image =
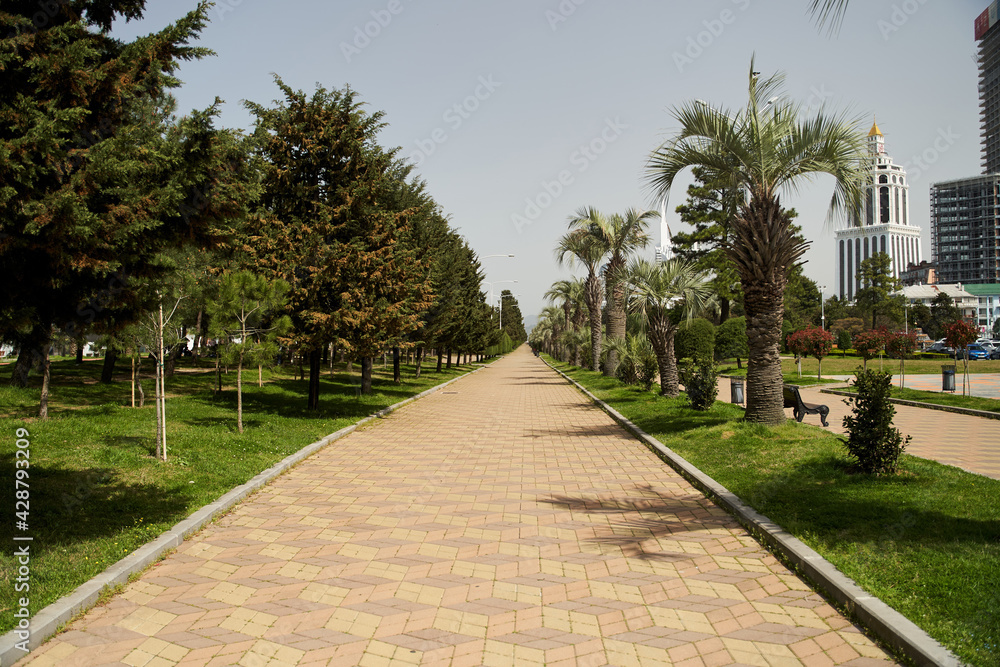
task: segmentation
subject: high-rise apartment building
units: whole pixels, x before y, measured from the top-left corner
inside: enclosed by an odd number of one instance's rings
[[[974,177],[933,184],[931,188],[931,240],[933,260],[936,264],[938,280],[942,283],[995,283],[1000,281],[1000,174],[1000,27],[998,19],[998,2],[994,0],[974,22],[975,39],[979,42],[978,64],[983,176]]]
[[[998,2],[994,1],[974,22],[975,38],[979,43],[978,62],[983,174],[991,174],[1000,172],[1000,26],[998,26]]]
[[[939,283],[1000,283],[1000,189],[1000,173],[933,184],[931,191],[931,240],[933,260],[937,269]]]
[[[885,150],[885,137],[875,123],[868,136],[868,175],[863,194],[862,209],[859,213],[859,225],[836,231],[836,280],[834,289],[841,299],[853,300],[861,286],[858,274],[862,262],[880,251],[889,255],[892,275],[897,278],[911,265],[921,262],[921,228],[910,224],[908,188],[905,169],[895,163]]]

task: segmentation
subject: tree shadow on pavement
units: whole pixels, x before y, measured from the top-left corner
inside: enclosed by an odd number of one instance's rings
[[[715,541],[723,538],[715,530],[721,527],[730,528],[734,526],[734,520],[715,507],[701,494],[678,495],[656,490],[650,485],[636,485],[636,496],[619,497],[591,497],[554,495],[539,501],[586,514],[621,515],[618,520],[611,521],[606,534],[590,538],[595,543],[620,547],[625,557],[671,562],[689,561],[704,557],[704,553],[673,552],[656,549],[657,541],[661,539],[674,539],[680,542],[700,542]]]

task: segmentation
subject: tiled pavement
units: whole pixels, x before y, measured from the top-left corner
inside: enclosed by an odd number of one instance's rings
[[[1000,480],[1000,420],[965,415],[897,404],[894,425],[905,435],[911,435],[913,439],[904,451],[916,456],[933,460]],[[815,388],[803,387],[800,392],[805,402],[824,404],[830,408],[827,429],[837,433],[847,433],[843,426],[843,418],[852,409],[844,403],[845,397],[823,393]],[[718,399],[729,402],[731,394],[728,380],[720,379]],[[820,426],[818,415],[806,415],[803,422]],[[973,383],[985,384],[985,378],[978,378]],[[792,419],[792,409],[785,410],[788,417]],[[913,386],[909,375],[906,381],[908,387]]]
[[[733,519],[710,502],[538,360],[522,349],[488,368],[348,436],[305,461],[190,540],[107,603],[91,611],[19,664],[35,666],[122,665],[157,667],[163,665],[539,665],[871,665],[892,663],[882,651],[758,544]]]

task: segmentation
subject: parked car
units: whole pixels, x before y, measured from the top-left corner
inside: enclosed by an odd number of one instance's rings
[[[950,356],[954,356],[955,350],[946,343],[945,339],[940,339],[927,348],[926,352],[934,352],[946,354]]]
[[[991,352],[981,345],[977,344],[971,344],[967,346],[968,354],[968,358],[971,360],[986,359],[991,359]],[[963,356],[961,352],[956,352],[956,359],[961,358]]]

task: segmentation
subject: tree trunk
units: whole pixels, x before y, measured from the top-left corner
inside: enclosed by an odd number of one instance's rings
[[[674,349],[674,340],[675,328],[671,326],[667,320],[668,316],[664,313],[659,318],[652,318],[649,329],[650,341],[654,348],[660,379],[660,395],[673,398],[679,395],[679,378]]]
[[[39,412],[39,418],[44,420],[48,418],[48,404],[50,385],[50,371],[49,344],[47,340],[42,346],[41,351],[42,377],[42,383]]]
[[[370,395],[372,392],[372,379],[373,359],[372,357],[364,356],[361,360],[361,364],[362,368],[361,373],[361,393],[364,395]]]
[[[237,394],[237,421],[238,433],[242,434],[244,429],[242,420],[243,412],[242,389],[242,367],[243,365],[242,350],[237,361],[237,380],[236,384]]]
[[[202,329],[203,315],[203,309],[199,309],[196,317],[195,334],[192,346],[192,357],[194,361],[198,361],[200,357],[200,347],[203,341]]]
[[[217,389],[217,393],[221,395],[222,390],[222,386],[221,367],[220,358],[217,351],[216,362],[216,369]]]
[[[321,371],[321,350],[316,349],[309,352],[310,371],[308,391],[308,402],[307,409],[312,410],[318,410],[319,406],[320,373]]]
[[[181,346],[178,344],[171,347],[166,355],[165,372],[165,377],[173,377],[175,373],[177,359],[179,358],[181,350]]]
[[[20,346],[18,356],[13,368],[11,383],[14,387],[25,388],[28,386],[28,379],[30,370],[32,366],[33,356],[38,353],[28,342],[22,342]]]
[[[136,407],[135,397],[136,391],[137,378],[136,363],[136,359],[133,354],[131,357],[131,407],[134,408]]]
[[[415,359],[416,370],[415,376],[418,380],[420,378],[422,361],[423,361],[423,354],[424,350],[423,345],[417,348]]]
[[[82,365],[84,360],[84,351],[86,343],[85,339],[81,337],[76,339],[75,344],[76,365]]]
[[[723,297],[719,297],[720,313],[720,324],[726,321],[730,318],[731,306],[731,301],[728,299]]]
[[[109,346],[106,353],[103,364],[100,382],[105,384],[109,384],[113,383],[113,378],[115,366],[118,356],[118,352],[116,348]]]
[[[600,360],[602,340],[601,317],[601,290],[600,279],[595,273],[588,277],[586,284],[586,291],[590,322],[592,351],[591,370],[600,371]]]
[[[400,351],[399,347],[393,347],[393,380],[395,384],[401,384],[400,358]]]
[[[329,360],[330,352],[329,346],[325,346],[323,349],[322,364],[327,364]]]
[[[625,338],[626,316],[624,305],[625,293],[625,283],[619,279],[624,267],[624,260],[618,261],[612,260],[608,265],[608,269],[606,273],[608,322],[607,327],[607,335],[609,339],[621,339]],[[605,360],[604,375],[608,377],[615,377],[617,367],[619,362],[617,353],[614,349],[609,349]]]
[[[262,364],[258,364],[258,387],[262,387],[263,385],[262,374]]]
[[[353,357],[348,357],[346,363],[345,369],[347,373],[353,373]]]
[[[748,284],[744,281],[745,304],[749,353],[746,380],[746,421],[774,425],[782,424],[785,420],[783,394],[783,382],[779,352],[783,314],[783,281],[769,281]]]
[[[437,359],[436,372],[439,373],[442,371],[442,367],[443,359],[442,352],[441,348],[437,348]]]
[[[447,353],[447,360],[446,367],[449,371],[452,367],[452,350],[448,348]]]

